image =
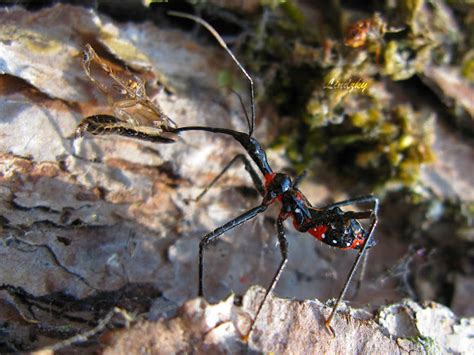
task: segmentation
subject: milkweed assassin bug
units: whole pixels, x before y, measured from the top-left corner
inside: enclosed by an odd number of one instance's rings
[[[297,231],[311,234],[317,239],[331,246],[343,249],[355,249],[359,251],[338,298],[325,322],[327,329],[334,335],[331,325],[334,315],[363,257],[369,248],[375,245],[373,237],[374,229],[377,223],[378,199],[373,196],[366,196],[343,201],[319,208],[313,207],[303,194],[298,187],[306,174],[302,174],[293,179],[287,174],[274,172],[269,165],[265,151],[257,140],[252,137],[256,117],[253,80],[231,51],[217,32],[211,25],[202,19],[195,16],[183,13],[169,11],[169,15],[190,19],[202,25],[211,33],[230,56],[246,77],[250,84],[251,116],[244,110],[248,125],[248,134],[229,129],[200,126],[194,126],[171,128],[170,132],[179,133],[189,131],[202,131],[231,136],[242,145],[248,156],[240,154],[235,157],[198,197],[199,198],[238,160],[242,160],[256,188],[262,197],[260,204],[205,235],[201,240],[199,247],[199,296],[203,296],[204,251],[208,245],[230,230],[252,219],[266,210],[268,206],[278,201],[281,207],[276,223],[278,240],[282,259],[260,304],[244,338],[247,339],[254,328],[256,320],[268,296],[275,287],[288,261],[288,246],[283,222],[289,218],[293,220],[293,225]],[[369,203],[373,206],[371,210],[357,212],[353,211],[343,211],[340,207]],[[366,231],[358,221],[361,219],[370,219],[370,225]],[[251,164],[250,159],[255,163],[259,171],[263,176],[263,182],[260,178],[258,173]]]
[[[252,137],[255,125],[256,112],[253,80],[214,28],[201,18],[188,14],[170,11],[169,15],[193,20],[206,28],[226,51],[248,80],[250,88],[251,111],[250,118],[244,107],[244,111],[248,126],[248,133],[241,132],[229,129],[203,126],[194,126],[176,127],[172,121],[163,115],[156,117],[162,124],[159,129],[151,132],[140,127],[133,127],[122,119],[107,115],[98,115],[85,118],[78,127],[76,135],[81,135],[86,131],[95,134],[118,134],[161,143],[173,143],[173,139],[169,137],[162,137],[162,133],[175,134],[193,131],[199,131],[230,136],[244,148],[247,154],[239,154],[233,158],[196,199],[200,199],[236,161],[242,161],[262,199],[260,204],[231,220],[207,234],[201,240],[199,246],[198,295],[204,296],[203,278],[204,274],[204,250],[225,233],[263,213],[272,203],[279,202],[281,208],[276,222],[277,234],[281,256],[281,261],[259,305],[248,330],[243,337],[246,341],[254,328],[257,319],[269,295],[275,287],[288,261],[288,245],[283,221],[291,219],[296,230],[303,233],[308,233],[317,239],[333,247],[344,249],[356,249],[358,253],[329,316],[325,321],[325,325],[329,332],[334,335],[330,324],[341,301],[345,295],[349,285],[357,270],[358,266],[370,247],[374,246],[373,232],[377,223],[378,199],[372,195],[346,200],[322,207],[314,207],[298,188],[306,174],[305,172],[293,179],[287,174],[274,172],[269,164],[265,151],[257,140]],[[373,208],[363,211],[343,211],[341,207],[360,204],[371,204]],[[368,228],[364,229],[359,220],[369,220]],[[253,168],[252,161],[258,168]],[[259,175],[263,175],[263,182]]]

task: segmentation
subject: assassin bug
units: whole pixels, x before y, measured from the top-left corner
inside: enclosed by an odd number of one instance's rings
[[[266,210],[268,206],[278,201],[281,207],[277,220],[277,235],[282,259],[260,304],[253,320],[244,339],[247,339],[254,328],[255,322],[268,296],[276,285],[288,261],[288,246],[283,223],[286,219],[291,218],[295,229],[303,233],[308,232],[317,239],[331,246],[343,249],[357,249],[359,252],[343,286],[338,298],[325,322],[327,329],[334,334],[330,325],[337,309],[344,296],[362,258],[370,247],[376,245],[372,237],[377,222],[378,200],[375,196],[366,196],[343,201],[319,208],[313,207],[303,194],[298,187],[306,173],[297,176],[293,181],[288,174],[274,172],[269,165],[265,152],[258,141],[252,137],[255,125],[256,116],[253,80],[231,51],[217,32],[210,24],[198,17],[188,14],[169,11],[169,15],[193,20],[206,28],[226,51],[248,80],[250,85],[251,116],[244,110],[248,125],[248,134],[229,129],[200,126],[193,126],[170,128],[170,132],[177,133],[189,131],[202,131],[231,136],[242,145],[248,156],[240,154],[233,158],[198,197],[199,198],[238,160],[243,161],[246,169],[249,173],[256,188],[262,197],[262,202],[258,205],[202,237],[199,247],[199,285],[198,290],[199,296],[203,296],[204,251],[208,245],[230,230],[252,219]],[[371,203],[374,207],[370,210],[358,212],[352,211],[343,211],[340,207],[359,204]],[[360,225],[359,219],[370,219],[371,222],[367,231]],[[250,159],[255,163],[263,177],[263,182],[252,165]]]
[[[200,126],[177,127],[171,124],[164,124],[161,128],[162,132],[176,134],[192,131],[200,131],[226,135],[231,137],[241,144],[248,155],[239,154],[233,158],[196,199],[200,199],[223,175],[238,160],[242,161],[262,199],[260,204],[205,235],[201,240],[199,246],[198,295],[204,296],[203,278],[204,272],[204,252],[207,246],[225,233],[263,213],[270,205],[278,201],[281,207],[276,223],[278,240],[282,259],[259,306],[247,332],[243,337],[246,341],[254,328],[257,319],[269,295],[275,287],[288,261],[288,246],[283,222],[287,219],[292,219],[294,228],[299,232],[308,233],[317,239],[333,247],[344,249],[355,249],[359,251],[336,302],[329,316],[325,321],[326,328],[334,335],[330,325],[337,309],[346,292],[359,264],[369,248],[376,244],[372,237],[377,222],[378,200],[375,196],[366,196],[339,202],[319,208],[313,207],[298,187],[306,174],[302,174],[293,179],[287,174],[274,172],[268,162],[265,151],[257,140],[252,137],[255,125],[256,115],[253,80],[214,28],[201,18],[188,14],[170,11],[169,15],[193,20],[206,28],[226,51],[246,77],[250,85],[251,115],[244,111],[248,126],[248,133],[223,128]],[[81,135],[86,131],[95,134],[119,134],[159,142],[173,143],[174,139],[162,137],[158,131],[147,137],[147,132],[137,127],[125,126],[119,119],[109,115],[98,115],[85,118],[78,127],[77,134]],[[364,211],[343,211],[340,207],[369,203],[373,205],[372,209]],[[370,225],[366,231],[360,223],[359,219],[370,219]],[[253,167],[251,160],[257,166],[258,171]],[[263,182],[259,175],[258,170],[263,176]]]

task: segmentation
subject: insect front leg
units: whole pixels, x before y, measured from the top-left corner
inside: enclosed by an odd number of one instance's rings
[[[267,206],[263,205],[260,205],[246,212],[204,236],[199,245],[199,282],[198,295],[202,297],[203,295],[203,255],[204,251],[207,246],[218,238],[224,233],[240,225],[253,218],[258,214],[266,210]]]
[[[252,165],[249,159],[243,154],[237,154],[223,169],[204,189],[194,200],[196,202],[200,200],[216,183],[229,169],[233,164],[240,160],[244,163],[245,168],[251,177],[254,185],[262,197],[264,194],[264,190],[262,182],[257,172]]]

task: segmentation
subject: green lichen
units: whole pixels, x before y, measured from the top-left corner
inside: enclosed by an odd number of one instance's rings
[[[6,43],[15,43],[27,49],[33,53],[41,53],[47,55],[52,55],[59,52],[64,49],[62,43],[45,33],[31,29],[20,28],[9,25],[2,25],[2,28],[0,32],[0,41]]]
[[[426,66],[449,63],[457,55],[453,50],[462,37],[451,10],[439,1],[406,0],[401,2],[388,13],[373,17],[375,30],[379,31],[361,48],[346,48],[340,40],[324,40],[320,33],[338,33],[334,28],[319,28],[319,35],[293,38],[296,33],[285,33],[284,40],[288,49],[288,42],[293,43],[290,51],[275,51],[275,37],[281,34],[271,22],[267,23],[267,35],[274,39],[266,39],[266,45],[261,52],[278,53],[279,65],[274,65],[277,80],[270,83],[267,95],[286,113],[298,105],[296,112],[302,118],[302,122],[295,126],[294,135],[278,141],[279,144],[286,144],[288,155],[299,170],[318,159],[323,159],[352,173],[359,172],[361,176],[373,182],[385,184],[394,182],[410,185],[418,183],[422,165],[435,161],[432,147],[434,117],[428,109],[415,109],[410,101],[402,101],[389,90],[390,82],[405,82],[417,75],[423,75]],[[464,74],[469,77],[472,63],[466,59]],[[341,19],[349,17],[344,9],[340,8]],[[364,83],[364,90],[354,86],[357,82]],[[382,23],[388,18],[393,19],[391,23]]]
[[[470,50],[466,55],[461,65],[461,75],[472,83],[474,83],[474,50]]]
[[[421,166],[434,160],[434,154],[431,148],[433,133],[433,116],[428,112],[415,112],[410,105],[399,105],[393,108],[382,107],[375,103],[371,107],[348,115],[347,119],[338,128],[338,135],[334,134],[334,127],[321,127],[311,131],[304,151],[306,155],[298,157],[302,165],[307,161],[322,155],[349,162],[348,171],[358,170],[362,174],[371,173],[375,180],[381,182],[396,182],[408,185],[416,183],[418,180]]]
[[[262,6],[266,6],[273,10],[277,9],[277,8],[282,5],[287,1],[285,0],[260,0],[260,2]]]
[[[404,22],[408,25],[412,24],[414,22],[422,7],[424,2],[423,0],[404,0],[406,1],[401,1],[399,6],[400,8],[400,12],[403,18],[404,18]]]
[[[426,355],[436,355],[441,353],[442,349],[439,345],[433,338],[419,335],[421,336],[417,336],[406,338],[409,342],[410,341],[415,344],[421,345]]]
[[[456,19],[457,12],[441,0],[404,0],[385,6],[386,11],[379,14],[370,10],[363,16],[335,3],[310,6],[316,15],[317,21],[306,15],[306,7],[295,1],[261,1],[263,15],[256,17],[254,36],[245,41],[246,65],[251,71],[259,73],[264,82],[259,91],[268,101],[277,106],[280,114],[294,117],[291,129],[285,131],[275,144],[285,147],[288,155],[298,170],[321,160],[332,166],[341,167],[357,179],[382,185],[396,182],[407,186],[418,183],[421,167],[435,159],[432,147],[434,117],[429,109],[420,107],[416,99],[402,95],[415,76],[422,77],[429,66],[449,65],[463,59],[463,76],[472,79],[472,61],[462,46],[464,34]],[[354,47],[344,40],[344,29],[359,22],[361,31],[368,31]]]

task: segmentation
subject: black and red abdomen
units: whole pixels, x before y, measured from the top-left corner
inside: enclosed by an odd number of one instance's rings
[[[362,232],[354,233],[351,228],[342,228],[339,230],[330,225],[320,225],[309,229],[308,232],[312,235],[317,239],[331,246],[343,249],[360,249],[363,245],[365,239]]]
[[[358,221],[354,219],[344,219],[342,211],[338,208],[327,210],[312,210],[313,218],[305,223],[299,224],[294,219],[294,225],[296,229],[302,232],[307,232],[317,239],[331,246],[343,249],[360,249],[364,244],[366,237],[366,233]]]

